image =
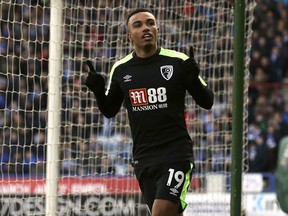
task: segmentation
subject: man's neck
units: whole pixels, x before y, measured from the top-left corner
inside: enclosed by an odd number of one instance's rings
[[[138,49],[136,48],[134,49],[137,56],[141,58],[147,58],[153,55],[157,52],[158,48],[158,46],[155,46],[155,47],[148,49]]]

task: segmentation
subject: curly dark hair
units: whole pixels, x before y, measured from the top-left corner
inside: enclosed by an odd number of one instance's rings
[[[146,12],[150,13],[154,16],[153,12],[149,9],[145,8],[138,8],[134,10],[133,10],[129,13],[127,17],[126,24],[128,25],[129,20],[131,17],[132,16],[135,14],[142,12]]]

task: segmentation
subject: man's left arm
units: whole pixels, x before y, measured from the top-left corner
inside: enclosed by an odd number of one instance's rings
[[[191,81],[191,83],[187,88],[187,90],[193,98],[198,105],[203,108],[208,110],[212,108],[214,101],[214,95],[213,91],[209,88],[208,87],[201,77],[199,77],[195,80]]]
[[[199,76],[200,71],[198,63],[195,61],[194,57],[190,57],[182,62],[181,67],[181,72],[183,84],[186,89],[193,98],[198,105],[203,108],[209,110],[213,106],[214,100],[214,95],[213,91],[209,88],[208,87],[204,80]]]

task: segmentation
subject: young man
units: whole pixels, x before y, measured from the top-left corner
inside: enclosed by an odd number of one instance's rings
[[[193,163],[192,141],[187,131],[184,118],[185,98],[186,90],[191,94],[197,104],[204,109],[212,109],[214,94],[199,75],[199,67],[194,58],[179,52],[162,48],[157,45],[159,30],[154,15],[148,9],[137,9],[129,14],[127,19],[128,31],[128,36],[135,50],[114,64],[111,70],[109,86],[105,94],[105,85],[103,77],[96,73],[91,63],[87,62],[90,69],[86,82],[87,87],[95,94],[100,111],[108,118],[115,116],[118,112],[123,101],[128,113],[133,142],[133,163],[135,173],[145,200],[153,216],[181,216],[186,206],[185,197],[191,178]]]

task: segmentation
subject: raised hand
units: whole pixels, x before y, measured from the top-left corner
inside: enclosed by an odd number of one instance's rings
[[[198,80],[198,78],[200,71],[199,65],[196,61],[194,57],[194,53],[192,45],[189,50],[189,54],[190,56],[187,60],[183,61],[181,65],[182,69],[182,74],[183,80],[187,80],[187,82],[196,81]]]
[[[97,73],[94,67],[93,66],[92,62],[89,60],[87,60],[86,63],[88,66],[90,70],[89,69],[88,75],[86,79],[85,84],[94,94],[101,93],[104,91],[105,91],[105,83],[104,79],[101,74]]]

